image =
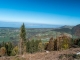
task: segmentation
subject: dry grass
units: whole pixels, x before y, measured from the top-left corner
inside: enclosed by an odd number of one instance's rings
[[[44,52],[40,52],[32,54],[24,54],[24,57],[20,56],[13,56],[7,57],[3,57],[3,59],[2,58],[1,56],[0,59],[1,60],[56,60],[60,60],[59,57],[61,54],[77,54],[75,53],[80,52],[80,48],[72,48],[67,50],[61,51],[52,51],[48,53]],[[66,60],[66,58],[62,59],[65,60]]]

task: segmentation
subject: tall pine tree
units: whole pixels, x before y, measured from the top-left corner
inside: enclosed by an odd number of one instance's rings
[[[26,50],[25,51],[26,47],[25,49],[26,43],[26,31],[24,23],[23,23],[20,29],[20,46],[19,44],[20,48],[20,54],[23,54]]]

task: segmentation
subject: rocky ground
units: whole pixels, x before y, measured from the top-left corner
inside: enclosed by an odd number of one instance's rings
[[[25,54],[22,56],[16,56],[4,57],[0,57],[0,60],[70,60],[66,58],[60,59],[59,56],[65,54],[75,54],[79,52],[80,52],[80,48],[70,48],[70,49],[62,51],[58,51],[44,52],[40,52],[32,54]],[[76,60],[74,59],[69,59],[72,60]]]

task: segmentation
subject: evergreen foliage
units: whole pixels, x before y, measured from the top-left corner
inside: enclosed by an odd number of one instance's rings
[[[39,40],[30,40],[32,41],[27,41],[26,46],[26,51],[30,53],[38,52],[40,49],[39,45],[40,46],[39,44],[42,42]]]
[[[23,54],[26,50],[25,51],[26,39],[26,31],[24,23],[23,24],[20,29],[20,44],[19,42],[20,48],[19,46],[20,50],[20,54]]]
[[[11,42],[6,42],[8,43],[5,43],[6,52],[8,56],[12,56],[11,55],[13,49],[13,46]]]
[[[26,29],[24,23],[23,24],[20,29],[20,37],[25,44],[26,41]]]

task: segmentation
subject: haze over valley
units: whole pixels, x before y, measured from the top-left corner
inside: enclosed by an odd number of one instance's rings
[[[0,60],[80,60],[80,1],[78,0],[0,0]]]

